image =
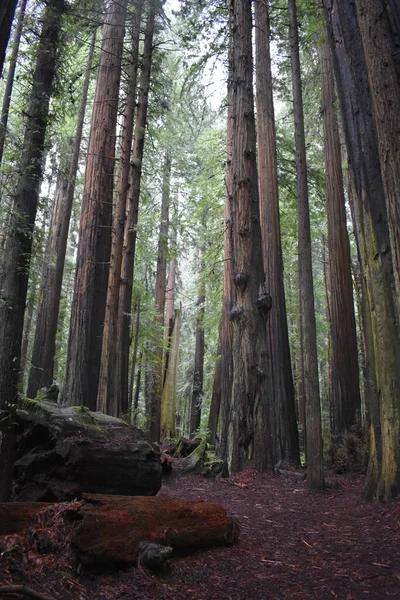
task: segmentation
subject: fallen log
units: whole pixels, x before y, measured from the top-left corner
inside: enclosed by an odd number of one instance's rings
[[[93,493],[139,495],[155,495],[161,487],[162,475],[160,455],[157,446],[151,444],[142,431],[118,419],[99,413],[95,413],[82,406],[62,407],[53,402],[28,400],[24,399],[16,410],[17,454],[14,471],[14,499],[21,501],[61,502],[81,498],[84,491]]]
[[[26,529],[36,532],[34,537],[36,548],[49,546],[40,542],[40,536],[47,536],[54,540],[66,539],[68,534],[72,547],[78,555],[78,560],[85,564],[117,564],[122,565],[137,564],[143,544],[159,544],[172,548],[174,553],[189,553],[197,549],[234,544],[239,534],[238,525],[222,506],[198,500],[185,500],[164,496],[151,497],[84,494],[82,502],[57,504],[21,503],[0,503],[0,534],[21,531],[20,527],[23,522]],[[64,519],[52,520],[51,515],[54,511],[58,515],[64,510]],[[11,524],[7,529],[7,518],[10,523],[16,523],[13,532]],[[14,515],[19,515],[15,521],[11,521]]]
[[[33,522],[38,512],[51,504],[47,503],[37,502],[22,503],[24,502],[11,502],[9,503],[0,503],[0,536],[12,534],[21,532],[27,529]]]
[[[233,544],[239,535],[239,529],[237,524],[221,505],[204,502],[178,499],[166,496],[148,497],[127,497],[84,494],[84,502],[78,512],[82,522],[72,541],[83,563],[137,563],[140,544],[144,541],[156,543],[171,547],[176,551],[185,553],[201,548]]]

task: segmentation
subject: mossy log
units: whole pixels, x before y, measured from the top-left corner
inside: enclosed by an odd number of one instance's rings
[[[14,500],[31,501],[60,502],[82,497],[83,492],[135,495],[155,495],[161,487],[162,475],[160,455],[158,447],[150,443],[142,431],[118,419],[99,413],[90,412],[86,407],[62,407],[52,402],[24,400],[16,411],[17,443],[17,458],[14,471]]]

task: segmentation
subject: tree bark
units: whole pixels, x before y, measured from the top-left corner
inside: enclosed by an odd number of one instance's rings
[[[114,398],[123,413],[128,410],[129,356],[131,320],[131,307],[133,288],[133,282],[136,242],[136,229],[138,220],[139,202],[141,184],[142,166],[147,119],[148,99],[150,81],[156,8],[154,1],[150,5],[147,20],[143,54],[142,68],[139,85],[139,95],[135,126],[129,185],[129,190],[126,210],[127,214],[125,222],[118,311],[117,331],[115,339],[115,387],[112,392]]]
[[[334,435],[342,434],[361,421],[361,405],[359,381],[358,355],[350,258],[350,247],[347,228],[340,142],[337,118],[335,107],[335,96],[332,57],[328,43],[319,47],[321,88],[321,109],[324,137],[325,177],[328,231],[329,263],[328,275],[329,281],[329,316],[331,344],[330,363],[329,392],[331,411],[331,432]]]
[[[82,136],[89,84],[96,38],[96,29],[92,35],[87,62],[73,146],[68,168],[61,174],[52,211],[46,252],[43,266],[35,333],[27,392],[28,398],[35,398],[39,390],[43,387],[49,387],[53,382],[54,362],[58,319],[69,227],[72,209]]]
[[[397,315],[400,319],[400,200],[399,196],[400,182],[400,148],[399,144],[400,130],[400,75],[396,70],[395,57],[399,50],[393,42],[388,15],[384,1],[356,0],[357,15],[363,46],[371,92],[372,105],[377,136],[379,156],[387,209],[396,294]],[[400,432],[400,428],[392,433],[394,440]],[[400,409],[400,400],[396,410]]]
[[[232,195],[230,199],[230,240],[232,256],[232,279],[229,316],[232,328],[232,350],[233,378],[231,389],[224,389],[222,394],[229,393],[222,401],[228,420],[226,458],[229,472],[234,473],[244,468],[254,459],[258,471],[272,470],[274,463],[271,440],[272,432],[268,421],[267,402],[268,352],[266,342],[266,329],[271,300],[264,287],[256,157],[256,144],[252,79],[253,68],[251,35],[252,27],[251,0],[235,0],[232,4],[233,17],[232,40],[232,117],[233,125],[232,148]]]
[[[204,331],[205,297],[204,268],[202,256],[202,252],[200,250],[200,279],[198,293],[196,320],[195,343],[194,371],[193,378],[193,383],[190,418],[190,434],[193,435],[199,429],[201,420],[201,408],[203,391],[204,373],[205,338]]]
[[[131,366],[129,386],[129,408],[132,412],[134,408],[133,403],[133,392],[137,359],[140,325],[141,303],[141,296],[139,295],[137,299],[136,307],[135,328],[134,342],[133,346]],[[141,358],[140,356],[139,361],[140,363]]]
[[[311,240],[306,155],[303,106],[300,65],[296,4],[295,0],[288,0],[289,16],[289,33],[292,68],[292,81],[294,112],[296,159],[296,177],[298,208],[298,236],[300,305],[301,311],[304,351],[304,382],[307,440],[307,486],[311,489],[321,489],[324,485],[322,432],[316,332],[311,247]]]
[[[166,313],[165,317],[166,325],[166,341],[164,345],[166,349],[163,364],[163,382],[161,404],[161,424],[160,437],[166,439],[174,438],[176,434],[176,385],[177,361],[179,345],[180,325],[180,310],[175,309],[175,272],[176,258],[172,257],[169,264],[166,305]]]
[[[81,215],[73,300],[72,305],[66,369],[62,399],[64,403],[71,405],[84,405],[92,410],[96,410],[96,404],[102,345],[103,326],[107,289],[111,242],[113,183],[115,156],[115,141],[122,56],[127,0],[108,0],[101,47],[86,166]]]
[[[266,281],[265,285],[272,298],[272,305],[268,326],[268,341],[270,345],[271,377],[269,382],[269,417],[275,429],[275,454],[277,461],[284,460],[296,466],[300,465],[300,457],[295,408],[295,401],[288,332],[283,274],[283,266],[281,242],[275,124],[269,36],[270,32],[268,2],[264,0],[256,0],[255,5],[256,80],[258,164],[261,227],[263,243],[263,256]]]
[[[98,410],[117,417],[122,410],[118,403],[119,395],[115,395],[114,391],[117,386],[115,366],[116,362],[115,343],[117,332],[118,310],[125,220],[128,191],[129,186],[130,156],[133,134],[133,125],[136,101],[141,16],[143,4],[142,0],[138,0],[135,5],[134,23],[131,34],[132,40],[130,59],[128,88],[126,93],[119,161],[120,159],[120,164],[117,187],[117,193],[114,207],[110,266],[104,324],[101,362],[97,403]]]
[[[38,201],[44,154],[44,146],[49,107],[56,67],[58,43],[64,0],[52,0],[47,6],[44,16],[38,50],[26,125],[20,175],[14,200],[10,228],[6,242],[1,273],[0,334],[0,442],[1,446],[0,459],[0,500],[5,501],[9,499],[11,491],[11,478],[13,459],[13,447],[12,414],[17,398],[17,386],[19,378],[22,335],[29,274],[29,268],[33,233]]]
[[[8,121],[9,111],[10,106],[17,61],[22,30],[24,21],[25,11],[27,0],[21,0],[18,13],[18,17],[12,42],[12,50],[9,59],[9,66],[8,70],[0,121],[0,166],[3,158],[4,147]]]
[[[84,564],[140,564],[141,542],[149,542],[171,547],[181,554],[198,549],[233,544],[239,536],[239,527],[235,520],[229,516],[221,505],[197,500],[185,500],[173,498],[167,496],[143,497],[114,496],[101,494],[85,494],[82,502],[75,502],[67,508],[69,514],[76,513],[75,519],[80,522],[73,536],[72,545]],[[0,530],[11,531],[10,522],[15,522],[15,531],[20,531],[34,524],[36,514],[45,508],[41,503],[11,503],[7,505],[0,505]],[[53,504],[54,510],[60,510],[57,504]],[[53,505],[47,504],[49,512]]]
[[[3,0],[0,7],[0,77],[2,75],[7,46],[11,30],[12,23],[17,4],[17,0]]]
[[[151,374],[151,378],[149,394],[150,406],[150,418],[149,431],[150,439],[154,441],[159,441],[161,428],[161,407],[163,387],[163,373],[164,329],[164,316],[166,296],[166,277],[168,242],[169,216],[171,168],[171,159],[168,151],[165,156],[163,172],[161,219],[159,234],[157,264],[155,288],[155,300],[157,312],[157,322],[159,326],[159,330],[158,343],[155,349],[155,363]]]
[[[400,337],[397,325],[396,296],[386,200],[380,164],[376,126],[373,117],[373,103],[356,10],[354,3],[340,3],[335,0],[324,0],[329,39],[332,48],[352,180],[352,190],[354,225],[363,275],[364,302],[365,310],[364,317],[366,358],[369,374],[368,388],[370,395],[370,457],[364,492],[366,498],[387,501],[398,496],[400,488],[400,461],[398,457],[398,436],[394,435],[398,426],[395,407],[400,397]]]

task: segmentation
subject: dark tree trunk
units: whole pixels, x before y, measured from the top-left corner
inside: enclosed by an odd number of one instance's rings
[[[0,76],[2,75],[7,46],[11,30],[12,23],[17,4],[17,0],[2,0],[0,7]]]
[[[320,47],[321,109],[324,137],[326,192],[329,256],[329,267],[327,276],[329,277],[329,317],[331,340],[329,391],[331,411],[331,433],[335,435],[343,433],[359,422],[361,407],[359,383],[358,355],[350,258],[350,247],[347,228],[340,142],[336,111],[334,103],[335,96],[332,57],[329,46],[325,44]]]
[[[23,25],[27,0],[22,0],[19,7],[18,18],[12,42],[12,50],[9,59],[9,64],[3,103],[1,112],[0,127],[0,164],[1,166],[3,156],[6,133],[13,86],[21,36]]]
[[[166,340],[164,344],[166,349],[163,362],[163,383],[161,405],[161,438],[168,439],[175,437],[176,433],[176,361],[179,342],[180,311],[175,309],[175,290],[176,258],[172,257],[169,263],[165,316],[166,326]],[[171,245],[174,246],[176,241],[175,231]]]
[[[84,405],[92,410],[96,410],[96,404],[101,355],[103,327],[106,299],[111,243],[113,183],[115,156],[115,140],[123,43],[127,0],[109,0],[107,6],[97,78],[89,141],[83,194],[73,300],[72,305],[66,369],[63,392],[63,402],[72,405]]]
[[[123,413],[128,410],[129,362],[129,356],[131,321],[130,317],[133,287],[133,281],[136,241],[136,227],[138,219],[139,202],[145,137],[153,46],[153,39],[156,9],[153,1],[148,11],[144,45],[142,67],[139,85],[139,95],[135,126],[127,204],[127,216],[125,222],[122,263],[121,268],[121,283],[119,293],[119,299],[117,329],[114,348],[115,356],[115,386],[111,393]]]
[[[56,67],[57,52],[62,13],[64,4],[63,0],[52,0],[47,6],[44,16],[38,50],[26,125],[20,175],[14,200],[11,223],[4,251],[4,258],[1,270],[0,337],[0,415],[1,431],[0,474],[0,500],[5,501],[10,497],[13,454],[12,412],[17,398],[17,385],[19,378],[21,350],[25,305],[27,293],[33,232],[38,202],[44,154],[44,146],[49,107]]]
[[[140,392],[142,375],[143,363],[144,359],[143,358],[143,352],[141,349],[138,362],[139,364],[136,377],[136,384],[134,397],[133,402],[133,417],[132,421],[134,425],[137,423],[138,413],[138,408]]]
[[[142,0],[137,0],[135,8],[134,24],[131,31],[132,41],[130,60],[128,88],[126,93],[120,152],[120,164],[117,187],[117,193],[114,207],[111,254],[104,324],[101,363],[97,404],[98,410],[114,416],[118,415],[122,411],[118,403],[119,396],[114,394],[115,387],[117,387],[115,365],[116,361],[115,342],[117,330],[118,311],[125,218],[129,182],[130,162],[130,153],[132,144],[134,115],[136,102],[138,61],[142,4]]]
[[[400,341],[391,244],[384,186],[382,178],[376,127],[373,117],[373,108],[367,70],[355,5],[334,0],[324,0],[330,42],[333,52],[335,70],[342,113],[349,161],[352,178],[352,209],[363,278],[364,302],[364,334],[367,366],[369,375],[368,388],[370,395],[370,458],[364,493],[366,498],[387,501],[397,496],[400,488],[400,475],[398,454],[398,418],[394,416],[395,404],[400,397]]]
[[[36,284],[31,284],[32,286],[26,306],[25,313],[23,333],[21,352],[20,375],[20,380],[19,382],[22,387],[24,386],[25,373],[27,361],[28,353],[29,341],[33,317],[35,306],[35,301],[37,294]]]
[[[377,135],[380,163],[386,200],[396,292],[397,309],[398,319],[400,315],[400,201],[399,197],[400,181],[400,148],[399,144],[400,130],[400,73],[397,72],[395,60],[399,51],[394,42],[386,7],[386,2],[374,0],[356,0],[357,13],[366,62],[371,95],[374,119]],[[400,432],[399,428],[397,432],[393,431],[394,438],[398,439]],[[400,409],[400,399],[395,412]]]
[[[295,408],[295,401],[289,344],[283,275],[283,266],[280,227],[278,182],[275,127],[270,50],[269,38],[270,30],[268,4],[265,0],[256,0],[255,5],[256,80],[258,159],[261,227],[263,242],[264,267],[266,280],[265,285],[272,298],[272,307],[269,318],[268,331],[270,348],[271,376],[269,383],[269,412],[271,423],[275,423],[275,454],[278,460],[284,460],[296,466],[300,464],[300,458]]]
[[[163,172],[161,219],[159,234],[157,264],[155,288],[155,300],[157,312],[157,322],[159,326],[158,342],[155,352],[155,363],[151,374],[150,405],[150,418],[149,429],[150,439],[154,441],[159,441],[161,424],[161,404],[163,384],[163,365],[164,317],[166,294],[166,277],[168,242],[169,216],[170,194],[171,166],[171,159],[168,151],[165,156]]]
[[[218,404],[218,412],[215,425],[215,443],[220,457],[227,458],[228,429],[230,404],[230,397],[232,381],[232,328],[229,317],[232,280],[232,263],[231,230],[232,225],[230,207],[233,196],[232,161],[232,148],[233,128],[234,124],[232,98],[233,70],[233,37],[232,33],[233,23],[233,5],[231,2],[229,15],[230,37],[228,50],[227,113],[226,155],[225,174],[224,224],[224,257],[223,280],[223,299],[219,338],[220,368],[220,386]]]
[[[137,360],[138,345],[139,339],[140,324],[141,300],[141,296],[139,295],[137,300],[136,307],[135,330],[134,341],[132,355],[131,367],[129,387],[129,408],[132,412],[133,408],[133,394],[135,375]],[[139,361],[140,363],[141,358],[140,356]]]
[[[46,254],[44,259],[39,304],[37,313],[35,334],[27,392],[28,398],[35,398],[39,390],[43,387],[48,387],[53,383],[54,361],[58,319],[68,234],[73,202],[76,176],[78,167],[83,128],[96,36],[94,30],[90,46],[78,115],[76,131],[69,166],[60,176],[51,217]]]
[[[229,315],[232,327],[232,345],[233,379],[227,398],[223,398],[222,404],[229,409],[227,429],[227,449],[226,456],[229,472],[234,473],[246,467],[252,459],[259,471],[273,470],[274,460],[271,438],[273,434],[268,418],[267,403],[268,352],[266,342],[267,321],[272,298],[265,292],[261,238],[256,157],[256,145],[252,75],[253,69],[251,36],[252,26],[251,0],[235,0],[233,4],[232,53],[232,114],[233,126],[232,149],[232,195],[230,199],[230,239],[232,255],[232,276]]]
[[[322,432],[316,333],[312,265],[310,224],[304,122],[298,36],[298,26],[295,0],[289,0],[288,4],[289,12],[289,29],[292,70],[292,80],[295,130],[297,201],[298,199],[299,275],[300,302],[303,336],[304,384],[307,438],[307,484],[310,489],[318,489],[324,487]]]
[[[190,434],[193,435],[199,429],[201,420],[201,408],[203,391],[204,373],[205,338],[204,331],[205,299],[204,268],[202,254],[200,250],[200,280],[198,293],[196,321],[195,344],[194,370],[193,379],[193,385],[190,418]]]

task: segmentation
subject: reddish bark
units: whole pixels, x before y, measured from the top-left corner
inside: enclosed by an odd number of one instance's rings
[[[147,118],[148,98],[150,81],[156,8],[152,1],[147,17],[142,68],[139,85],[140,90],[137,109],[133,144],[126,218],[124,231],[123,254],[121,268],[121,282],[119,294],[118,317],[114,351],[116,356],[114,369],[113,388],[110,392],[114,401],[124,414],[128,408],[129,368],[129,355],[131,324],[131,310],[136,241],[136,229],[138,218],[143,156]]]
[[[189,551],[194,549],[234,543],[238,536],[239,530],[234,520],[228,516],[222,506],[201,501],[189,501],[171,498],[167,496],[143,497],[109,496],[84,494],[84,504],[77,512],[82,519],[82,523],[72,541],[84,562],[108,562],[137,563],[139,543],[143,541],[149,541],[169,546],[179,551]]]
[[[96,411],[97,390],[100,367],[104,314],[105,310],[111,243],[113,184],[115,157],[115,140],[123,43],[127,0],[116,1],[109,0],[107,5],[101,48],[87,157],[83,195],[73,301],[71,309],[71,317],[66,370],[63,391],[63,402],[72,405],[84,405]]]

